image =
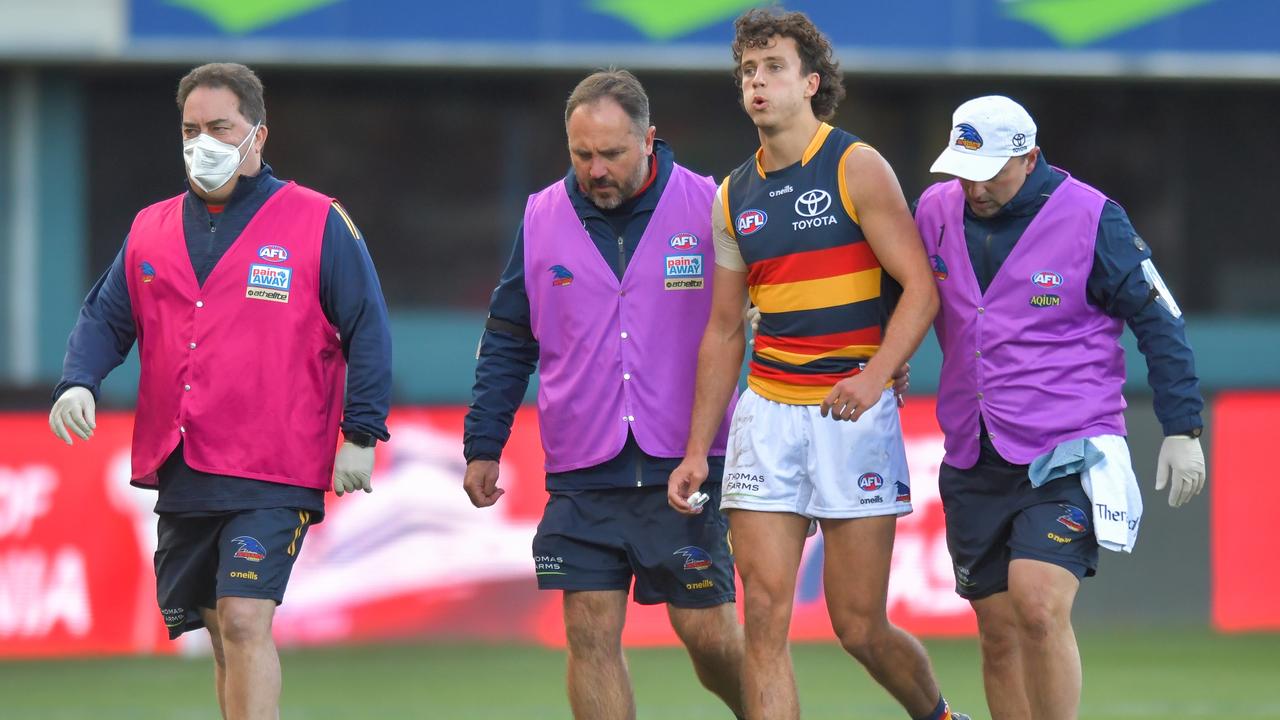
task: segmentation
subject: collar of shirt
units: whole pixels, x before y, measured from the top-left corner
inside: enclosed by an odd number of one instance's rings
[[[241,175],[231,196],[218,212],[210,214],[207,202],[191,190],[190,179],[185,180],[187,191],[184,203],[186,212],[195,214],[202,219],[207,219],[211,224],[224,222],[226,218],[255,213],[272,193],[285,183],[274,177],[272,167],[264,162],[259,173],[253,176]]]
[[[657,138],[654,143],[654,152],[650,159],[657,164],[656,178],[636,196],[627,200],[613,210],[604,211],[594,205],[580,189],[572,166],[566,175],[564,182],[571,201],[577,214],[582,218],[631,215],[653,211],[671,174],[674,163],[674,154],[669,144]]]

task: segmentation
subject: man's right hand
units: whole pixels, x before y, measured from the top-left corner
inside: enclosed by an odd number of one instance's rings
[[[668,502],[671,507],[682,514],[689,515],[696,515],[698,511],[691,507],[688,502],[688,497],[698,490],[707,477],[709,472],[706,456],[696,457],[691,456],[685,458],[669,477],[668,488]]]
[[[73,443],[68,429],[83,440],[87,440],[91,437],[96,426],[95,410],[96,406],[92,392],[83,386],[74,386],[64,391],[55,401],[49,417],[49,424],[53,433],[69,445]]]
[[[496,461],[476,459],[468,463],[463,480],[463,487],[473,505],[479,508],[488,507],[495,504],[505,491],[497,486],[500,464]]]

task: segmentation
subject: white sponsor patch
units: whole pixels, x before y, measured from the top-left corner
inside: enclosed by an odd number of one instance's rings
[[[257,264],[251,264],[248,281],[248,285],[286,291],[290,289],[292,268],[277,266]]]
[[[1142,261],[1141,266],[1145,280],[1150,287],[1157,291],[1156,303],[1165,309],[1175,318],[1181,317],[1182,313],[1171,292],[1157,270],[1152,260],[1149,258]]]

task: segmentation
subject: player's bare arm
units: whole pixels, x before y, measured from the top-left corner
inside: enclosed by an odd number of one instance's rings
[[[717,265],[715,269],[711,312],[699,348],[694,405],[692,411],[690,432],[684,460],[670,475],[668,490],[668,503],[679,512],[692,514],[696,511],[686,502],[689,495],[698,490],[708,474],[707,455],[738,381],[745,348],[745,336],[743,315],[747,300],[747,274]]]
[[[938,310],[939,301],[920,237],[894,172],[881,155],[873,149],[863,146],[848,154],[843,171],[846,185],[866,238],[884,270],[903,286],[903,293],[886,330],[880,347],[863,372],[838,382],[821,405],[821,412],[843,420],[855,420],[879,400],[884,388],[896,371],[902,368],[921,342]]]

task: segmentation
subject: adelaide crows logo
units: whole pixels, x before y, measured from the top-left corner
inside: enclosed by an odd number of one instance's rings
[[[1086,525],[1087,519],[1083,510],[1075,506],[1063,503],[1058,505],[1065,512],[1056,519],[1060,524],[1075,532],[1083,532],[1087,529]]]
[[[570,285],[573,281],[574,276],[571,271],[561,265],[552,265],[549,269],[553,276],[552,285],[557,287]]]
[[[153,282],[155,275],[155,271],[152,265],[146,261],[140,262],[141,281],[144,283],[149,283]]]
[[[685,559],[683,569],[688,570],[704,570],[710,567],[713,563],[709,553],[700,547],[694,546],[685,546],[675,551],[672,555],[682,555]]]
[[[231,541],[239,545],[239,549],[234,553],[234,557],[248,560],[251,562],[259,562],[265,558],[266,554],[265,547],[257,540],[250,536],[238,536]]]
[[[933,255],[929,257],[935,280],[944,281],[948,278],[948,269],[946,264],[940,255]]]
[[[957,133],[954,144],[971,151],[975,151],[983,146],[983,139],[976,129],[971,125],[967,123],[961,123],[954,128]]]

